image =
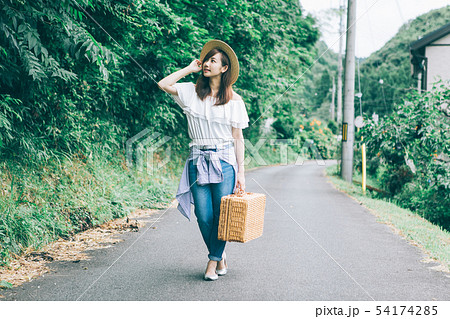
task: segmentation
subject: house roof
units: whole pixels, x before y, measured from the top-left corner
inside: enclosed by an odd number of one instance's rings
[[[427,34],[423,37],[420,39],[416,41],[411,43],[410,47],[411,51],[414,51],[419,50],[439,39],[445,36],[450,33],[450,23],[449,23],[432,32]]]

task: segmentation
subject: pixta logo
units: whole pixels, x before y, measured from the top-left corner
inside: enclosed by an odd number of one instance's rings
[[[150,129],[146,128],[126,141],[126,164],[130,170],[133,166],[133,162],[135,162],[135,166],[137,170],[142,172],[144,169],[144,164],[148,174],[152,175],[155,170],[158,170],[165,166],[170,160],[171,150],[170,146],[164,147],[165,158],[162,160],[158,160],[155,166],[155,157],[163,147],[171,138],[167,136],[161,136],[161,133],[151,133]]]
[[[279,163],[282,165],[288,165],[288,157],[289,145],[294,146],[300,145],[300,141],[296,139],[259,139],[258,142],[253,145],[249,140],[245,140],[245,146],[246,152],[245,165],[248,165],[253,159],[257,164],[259,166],[264,166],[269,164],[264,159],[259,152],[263,145],[267,142],[273,147],[273,150],[279,152]],[[326,165],[320,153],[313,140],[305,140],[300,150],[300,153],[295,153],[296,159],[294,165],[304,165],[304,159],[309,158],[314,159],[318,165]]]

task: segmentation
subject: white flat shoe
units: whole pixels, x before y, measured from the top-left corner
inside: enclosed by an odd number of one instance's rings
[[[216,269],[216,271],[217,275],[222,276],[227,274],[227,268],[228,270],[226,259],[226,255],[224,251],[223,256],[223,258],[225,266],[225,268],[221,269]]]
[[[206,275],[205,273],[204,278],[204,280],[209,281],[214,281],[218,279],[218,275],[216,274],[212,276]]]
[[[208,265],[206,271],[205,269],[204,280],[209,281],[214,281],[218,279],[218,276],[216,272],[215,271],[214,275],[207,275],[206,272],[208,269],[209,263],[208,261]]]
[[[222,276],[227,274],[227,268],[223,268],[225,269],[221,269],[216,271],[217,275]]]

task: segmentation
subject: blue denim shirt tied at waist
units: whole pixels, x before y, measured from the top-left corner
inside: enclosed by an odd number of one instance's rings
[[[176,196],[176,198],[179,203],[177,209],[190,221],[191,206],[194,202],[192,194],[190,190],[189,175],[189,161],[193,160],[197,170],[197,185],[205,185],[211,183],[221,183],[223,180],[222,167],[220,160],[224,161],[233,166],[235,173],[235,180],[233,192],[234,194],[236,186],[238,169],[233,142],[222,148],[218,148],[217,151],[213,150],[202,150],[197,146],[195,145],[191,147],[189,156],[185,163],[183,171]]]

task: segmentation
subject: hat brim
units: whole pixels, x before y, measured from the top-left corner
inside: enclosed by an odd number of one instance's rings
[[[231,85],[237,81],[239,74],[239,62],[237,57],[233,49],[229,45],[224,42],[220,40],[209,40],[203,47],[200,56],[200,60],[203,64],[203,60],[207,53],[216,48],[221,50],[225,52],[230,60]]]

